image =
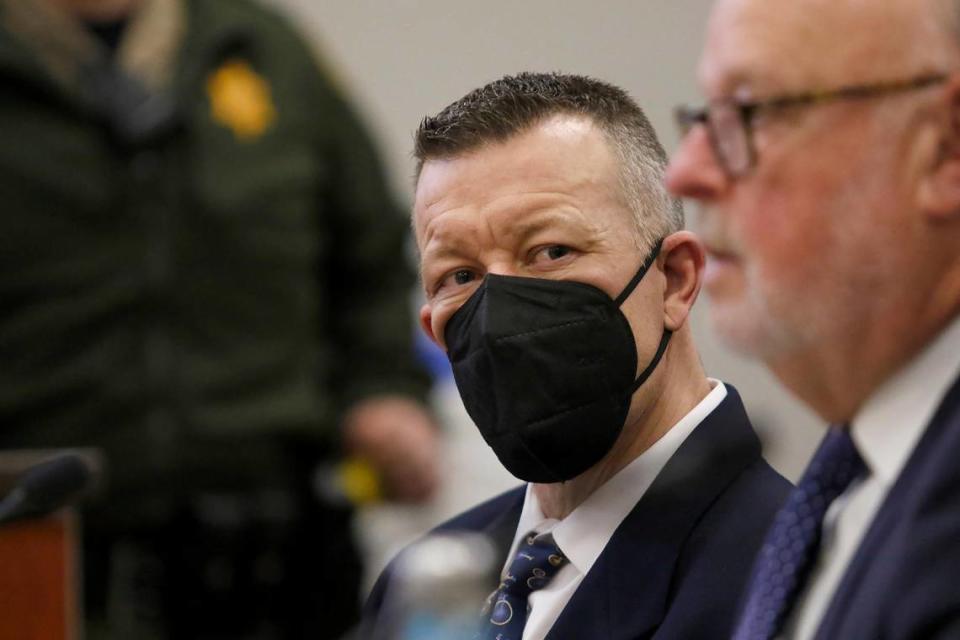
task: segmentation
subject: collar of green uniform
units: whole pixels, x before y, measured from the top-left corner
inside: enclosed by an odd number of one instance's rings
[[[59,84],[74,90],[81,79],[84,66],[98,64],[108,56],[106,49],[81,23],[48,0],[0,0],[0,25],[24,48],[36,58],[52,78]],[[171,80],[186,26],[186,12],[182,0],[141,0],[130,19],[117,52],[117,59],[121,68],[152,91],[160,91],[167,87]]]

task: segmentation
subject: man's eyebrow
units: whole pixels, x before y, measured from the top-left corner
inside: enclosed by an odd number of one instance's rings
[[[510,229],[504,233],[509,237],[519,239],[523,239],[543,230],[548,227],[555,226],[558,221],[557,216],[552,216],[548,217],[537,212],[533,214],[535,218],[531,220],[524,220],[511,225]]]
[[[470,253],[468,250],[468,242],[464,240],[462,235],[456,235],[452,241],[439,243],[428,241],[425,246],[418,251],[419,255],[418,276],[422,288],[426,289],[428,283],[425,278],[425,266],[428,261],[433,265],[439,262],[463,259]]]
[[[571,210],[562,206],[548,205],[547,206],[531,208],[524,219],[513,224],[508,235],[514,238],[523,239],[546,229],[553,227],[573,228],[586,230],[589,226],[579,211],[577,216],[572,214]]]
[[[436,260],[462,256],[466,253],[462,248],[463,243],[459,241],[454,241],[456,242],[439,244],[435,243],[429,243],[425,249],[420,251],[421,273],[425,257],[429,257]]]
[[[514,242],[519,242],[544,230],[554,227],[573,228],[585,230],[590,226],[582,219],[563,210],[548,206],[532,210],[528,217],[512,223],[500,233]],[[432,233],[420,252],[420,275],[423,282],[424,265],[427,260],[437,261],[453,258],[462,258],[471,254],[470,241],[460,234],[450,234],[447,239],[438,242],[434,241],[434,237]]]

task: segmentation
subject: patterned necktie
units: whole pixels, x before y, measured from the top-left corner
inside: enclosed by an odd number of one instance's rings
[[[536,532],[530,532],[524,538],[518,549],[505,577],[498,588],[490,597],[484,611],[484,618],[478,640],[521,640],[528,613],[527,601],[530,593],[546,586],[568,560],[548,535],[536,540]]]
[[[846,428],[832,427],[824,438],[802,477],[776,516],[757,559],[747,596],[746,604],[733,640],[770,640],[778,634],[807,578],[816,558],[820,542],[823,518],[829,506],[866,468]]]

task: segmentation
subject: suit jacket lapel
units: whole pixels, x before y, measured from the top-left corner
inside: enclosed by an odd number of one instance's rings
[[[511,549],[524,503],[526,489],[525,485],[516,489],[515,499],[513,503],[499,515],[491,520],[482,530],[492,543],[497,551],[497,557],[506,560]],[[497,574],[499,580],[499,570]]]
[[[588,638],[592,640],[633,640],[651,635],[665,615],[672,592],[674,571],[687,537],[716,498],[743,470],[760,456],[760,444],[750,425],[737,392],[728,385],[728,396],[690,435],[663,469],[644,496],[621,524],[547,636],[547,640],[570,640]]]
[[[889,569],[889,565],[877,565],[876,560],[899,525],[909,521],[907,511],[916,509],[924,491],[929,489],[939,471],[935,458],[945,451],[956,451],[955,445],[945,445],[950,429],[960,427],[960,378],[949,390],[921,439],[870,525],[833,596],[816,635],[817,639],[840,637],[837,633],[854,607],[859,588],[872,571],[879,569]],[[952,459],[947,463],[956,464]]]

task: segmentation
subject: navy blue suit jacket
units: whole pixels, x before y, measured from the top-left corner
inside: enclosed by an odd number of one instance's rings
[[[791,486],[761,458],[760,444],[751,427],[737,392],[728,384],[728,395],[721,404],[691,433],[615,533],[548,634],[548,640],[634,640],[644,638],[688,640],[729,638],[740,595],[748,578],[753,560],[770,522]],[[501,550],[505,561],[515,533],[524,500],[525,488],[521,486],[474,508],[438,527],[435,531],[467,530],[485,532]],[[364,610],[367,623],[375,621],[390,585],[391,567],[387,568],[376,584]]]
[[[960,380],[956,380],[946,396],[874,519],[839,586],[817,634],[817,639],[924,640],[960,640]]]

